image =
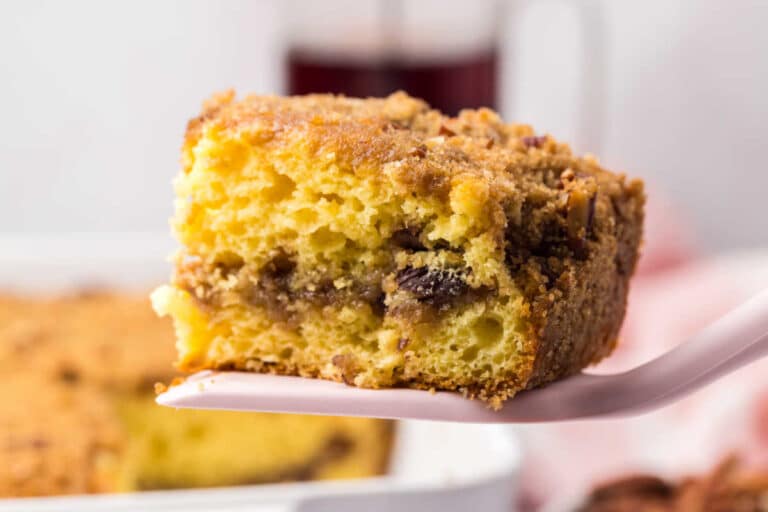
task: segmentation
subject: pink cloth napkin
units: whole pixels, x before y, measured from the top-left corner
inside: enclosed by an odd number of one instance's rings
[[[671,475],[705,470],[727,453],[737,451],[754,462],[768,465],[768,360],[763,360],[731,375],[674,405],[640,417],[520,427],[527,454],[522,486],[526,502],[542,504],[566,496],[580,496],[598,481],[637,471],[651,471]],[[768,286],[768,250],[698,259],[683,224],[667,205],[656,201],[648,205],[646,239],[638,272],[632,284],[628,310],[619,345],[611,357],[590,371],[611,373],[631,368],[662,354],[758,291]]]

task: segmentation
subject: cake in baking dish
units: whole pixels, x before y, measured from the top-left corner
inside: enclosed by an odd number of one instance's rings
[[[299,480],[376,476],[385,470],[391,444],[392,424],[379,420],[207,411],[174,410],[154,404],[153,383],[172,379],[173,335],[169,321],[157,318],[144,295],[92,293],[80,296],[48,298],[0,295],[0,371],[3,376],[3,398],[0,402],[0,497],[70,494],[219,486]]]
[[[214,97],[188,126],[182,154],[183,168],[175,183],[177,198],[173,226],[181,245],[172,282],[152,295],[156,310],[175,319],[181,370],[219,368],[319,377],[364,387],[400,386],[457,390],[498,407],[515,393],[573,373],[611,353],[625,310],[628,283],[635,267],[641,237],[644,199],[642,183],[603,169],[593,157],[576,157],[566,145],[523,125],[504,124],[490,109],[466,110],[451,119],[401,92],[382,99],[358,99],[326,95],[283,97],[250,96],[238,101],[230,92]]]

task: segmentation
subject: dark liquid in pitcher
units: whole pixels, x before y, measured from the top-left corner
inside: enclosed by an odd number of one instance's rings
[[[416,97],[424,99],[432,106],[449,115],[455,115],[463,108],[491,107],[497,109],[497,53],[494,48],[477,53],[463,56],[441,58],[433,61],[426,60],[408,61],[392,59],[368,60],[328,55],[302,50],[293,50],[288,53],[287,70],[288,94],[334,93],[357,97],[384,96],[401,89]]]

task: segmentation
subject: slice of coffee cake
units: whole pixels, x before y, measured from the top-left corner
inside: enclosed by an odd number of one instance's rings
[[[181,369],[235,369],[326,378],[366,387],[402,386],[458,390],[498,406],[516,392],[571,374],[607,355],[613,347],[624,313],[628,282],[638,256],[644,199],[642,184],[603,170],[593,158],[580,158],[549,136],[536,136],[529,126],[504,124],[492,110],[468,110],[451,119],[401,92],[384,99],[357,99],[320,95],[287,98],[250,96],[238,102],[230,92],[210,100],[200,116],[190,121],[183,150],[183,170],[176,182],[177,197],[174,227],[181,244],[172,284],[158,289],[152,297],[157,311],[175,318]]]

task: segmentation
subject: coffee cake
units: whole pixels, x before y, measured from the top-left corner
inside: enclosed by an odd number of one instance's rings
[[[175,233],[182,244],[172,282],[153,293],[156,311],[174,317],[178,337],[179,365],[182,370],[232,369],[327,378],[365,387],[401,386],[455,390],[498,406],[517,392],[575,373],[611,353],[624,315],[628,285],[636,263],[641,236],[644,198],[642,183],[603,169],[593,157],[576,157],[566,145],[525,125],[504,124],[490,109],[465,110],[449,118],[401,92],[382,99],[358,99],[326,95],[285,98],[250,96],[238,101],[229,93],[215,96],[189,124],[182,152],[183,168],[176,181]]]

